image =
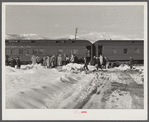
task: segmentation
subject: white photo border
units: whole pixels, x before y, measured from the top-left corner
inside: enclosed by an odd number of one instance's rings
[[[148,117],[147,109],[148,109],[148,106],[147,106],[148,94],[147,94],[147,91],[148,91],[148,70],[147,69],[148,68],[148,46],[147,34],[148,33],[148,30],[147,27],[149,27],[147,25],[148,20],[147,20],[147,15],[149,14],[147,13],[147,2],[2,2],[2,120],[147,120],[147,117]],[[138,6],[144,6],[144,109],[123,109],[122,111],[121,109],[83,109],[84,111],[87,111],[87,113],[86,114],[74,114],[74,112],[76,110],[80,112],[82,111],[82,109],[5,109],[5,15],[6,15],[5,10],[7,5],[39,5],[42,6],[46,5],[47,6],[55,6],[55,5],[59,5],[59,6],[67,5],[70,6],[70,5],[78,5],[79,7],[81,5],[85,6],[85,5],[89,5],[89,6],[103,6],[103,5],[112,6],[115,5],[116,6],[122,5],[122,6],[134,6],[137,5]]]

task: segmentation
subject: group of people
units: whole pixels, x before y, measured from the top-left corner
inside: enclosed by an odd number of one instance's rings
[[[62,55],[63,54],[60,54],[57,56],[54,55],[50,57],[50,56],[43,57],[41,60],[38,56],[34,56],[34,54],[31,58],[31,61],[34,66],[37,62],[37,64],[41,63],[44,67],[49,68],[53,68],[57,66],[60,66],[65,65],[69,63],[75,63],[75,56],[73,55],[72,54],[70,58],[69,56],[64,54],[63,58]]]
[[[21,65],[21,63],[19,57],[15,58],[17,59],[13,58],[11,59],[10,64],[11,67],[15,67],[15,65],[17,69],[20,69]]]
[[[98,57],[94,56],[92,60],[90,61],[87,60],[87,58],[84,58],[84,68],[83,66],[84,69],[89,71],[88,67],[89,61],[93,66],[97,67],[96,68],[98,72],[99,67],[102,71],[105,66],[105,69],[108,69],[109,67],[110,62],[108,58],[109,57],[105,57],[101,55]],[[134,58],[130,57],[129,66],[130,64],[130,69],[134,68],[133,67],[133,59]]]
[[[65,65],[69,63],[76,63],[76,57],[77,56],[73,55],[72,54],[70,58],[69,56],[64,54],[63,58],[61,54],[60,54],[57,56],[53,55],[53,56],[50,57],[50,56],[43,57],[42,59],[38,58],[40,57],[38,56],[33,55],[31,58],[31,61],[33,65],[41,63],[44,67],[49,68],[53,68],[57,66],[60,66]],[[84,62],[84,66],[83,69],[89,71],[89,70],[88,66],[90,62],[92,64],[90,65],[96,66],[97,71],[100,68],[102,71],[104,67],[107,69],[109,68],[109,64],[110,62],[108,58],[109,57],[105,57],[101,55],[98,57],[94,56],[90,61],[87,56],[83,58]],[[12,58],[10,62],[10,66],[13,67],[17,66],[15,67],[19,69],[20,69],[21,65],[21,63],[19,57],[15,58],[17,59]],[[130,57],[130,63],[129,61],[130,67],[131,70],[133,66],[133,59],[134,58]]]
[[[41,63],[44,67],[48,68],[52,68],[56,66],[56,59],[55,55],[51,56],[52,57],[47,56],[42,58],[43,59],[38,58],[40,57],[38,56],[33,55],[31,58],[32,65],[38,64]]]
[[[91,59],[91,64],[94,66],[96,66],[97,71],[100,67],[101,71],[105,65],[105,68],[108,69],[109,65],[109,61],[108,57],[105,57],[101,55],[98,57],[94,56],[92,60]],[[84,69],[89,70],[88,67],[89,61],[87,61],[87,58],[84,58]]]

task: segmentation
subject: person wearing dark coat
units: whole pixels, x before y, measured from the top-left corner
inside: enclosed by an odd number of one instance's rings
[[[46,57],[43,57],[43,66],[46,67]]]
[[[92,60],[92,63],[94,67],[96,63],[96,57],[94,56]]]
[[[98,70],[100,63],[99,65],[100,62],[98,57],[96,57],[96,68],[98,72]]]
[[[57,56],[55,55],[53,55],[53,59],[54,67],[58,66],[57,65]]]
[[[130,69],[132,69],[133,65],[133,59],[134,58],[130,57]]]
[[[13,67],[15,67],[16,63],[15,59],[13,57],[10,62],[10,66]]]
[[[5,57],[5,65],[8,66],[9,65],[9,61],[8,60],[9,56],[7,54]]]
[[[64,54],[63,61],[62,60],[63,63],[62,64],[66,65],[66,54]]]
[[[69,59],[70,60],[68,55],[66,55],[66,63],[67,65],[69,63]]]
[[[21,65],[21,63],[19,57],[17,57],[16,60],[17,69],[20,69]]]
[[[40,63],[40,59],[37,55],[36,57],[36,63],[39,64]]]
[[[87,58],[84,58],[84,67],[83,68],[87,70],[88,71],[89,71],[88,66]]]

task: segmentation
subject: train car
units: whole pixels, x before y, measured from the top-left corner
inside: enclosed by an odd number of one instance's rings
[[[134,60],[141,62],[143,62],[144,58],[144,41],[142,40],[100,40],[94,43],[94,55],[99,56],[101,53],[104,56],[108,57],[110,61],[126,61],[130,60],[130,57],[133,57]]]
[[[6,55],[9,59],[19,57],[22,62],[26,62],[27,63],[31,61],[31,56],[33,55],[38,56],[41,58],[45,57],[46,56],[58,55],[61,54],[62,56],[67,55],[70,57],[72,54],[80,58],[88,56],[90,59],[92,55],[92,44],[90,41],[86,40],[72,40],[68,39],[70,40],[6,40],[5,43],[5,53]]]

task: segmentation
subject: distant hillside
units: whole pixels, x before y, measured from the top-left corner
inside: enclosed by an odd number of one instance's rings
[[[32,40],[36,39],[36,40],[49,39],[42,36],[35,34],[6,34],[5,39],[13,39],[26,40]]]

